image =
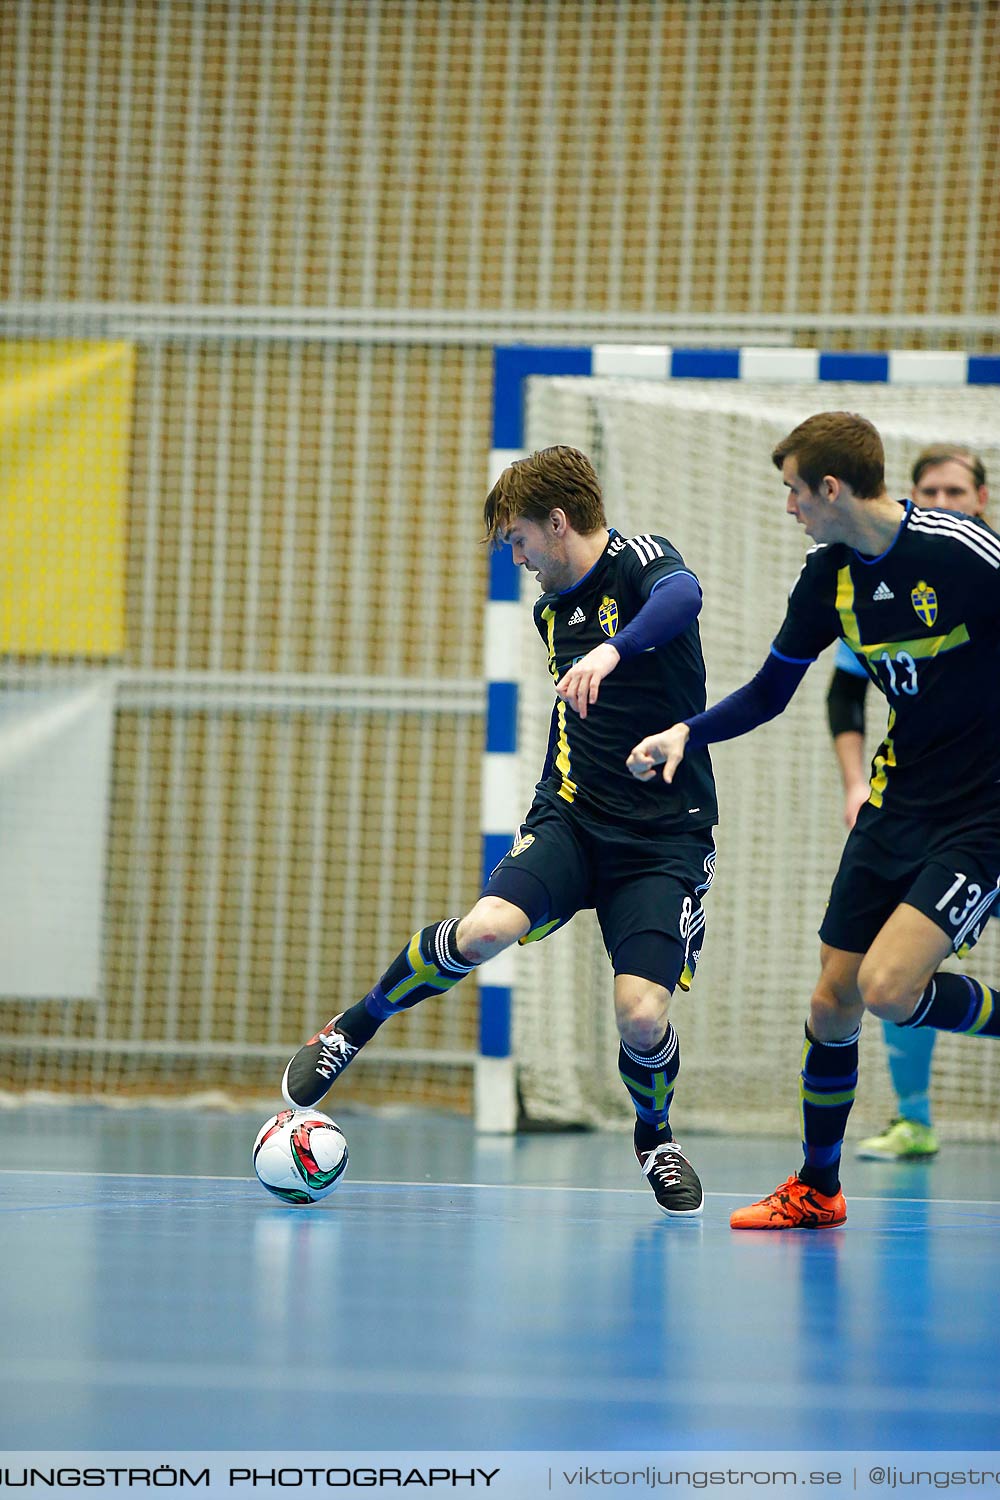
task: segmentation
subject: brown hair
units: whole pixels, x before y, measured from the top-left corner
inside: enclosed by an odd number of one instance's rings
[[[812,491],[816,491],[824,475],[832,475],[847,484],[859,499],[872,499],[884,491],[884,451],[879,433],[869,421],[858,414],[846,412],[822,412],[804,421],[774,448],[771,459],[780,471],[786,457],[796,457],[799,474]]]
[[[524,518],[540,523],[546,521],[553,508],[563,508],[573,529],[582,535],[590,535],[607,524],[599,481],[590,460],[580,450],[564,445],[556,445],[537,451],[506,466],[484,503],[485,541],[497,548],[517,519]]]
[[[917,486],[927,469],[949,461],[958,462],[970,472],[977,488],[986,485],[986,474],[983,460],[970,449],[941,443],[929,446],[920,452],[913,466],[911,478],[913,486]]]

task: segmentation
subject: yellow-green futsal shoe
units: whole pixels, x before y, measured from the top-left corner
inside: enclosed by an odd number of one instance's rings
[[[884,1133],[861,1141],[856,1149],[856,1155],[859,1159],[889,1161],[914,1160],[925,1160],[935,1155],[939,1149],[936,1135],[933,1128],[916,1121],[900,1118],[894,1120]]]

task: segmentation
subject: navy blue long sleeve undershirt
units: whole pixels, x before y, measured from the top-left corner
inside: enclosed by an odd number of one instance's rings
[[[773,650],[753,679],[704,712],[687,721],[690,732],[688,748],[700,748],[709,744],[737,737],[776,717],[789,703],[811,662],[780,657]]]
[[[702,593],[696,578],[688,572],[677,572],[667,576],[654,586],[653,592],[627,626],[615,635],[610,642],[617,650],[621,661],[626,661],[652,648],[664,645],[681,633],[699,614],[702,602]]]

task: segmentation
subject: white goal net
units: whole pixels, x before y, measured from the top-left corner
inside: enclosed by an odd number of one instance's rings
[[[774,444],[803,418],[823,408],[861,411],[877,424],[885,440],[889,489],[904,496],[915,455],[931,441],[960,441],[980,452],[1000,494],[1000,412],[994,391],[866,385],[540,378],[529,383],[527,443],[532,450],[558,440],[590,453],[605,485],[610,521],[625,534],[650,530],[668,535],[701,580],[705,600],[700,620],[711,704],[753,676],[766,655],[804,556],[804,537],[784,512],[784,492],[769,457]],[[712,747],[721,807],[716,880],[706,900],[707,938],[692,991],[675,995],[672,1014],[681,1040],[682,1066],[672,1118],[680,1128],[775,1131],[795,1128],[797,1068],[808,1001],[819,968],[817,931],[844,838],[839,778],[827,727],[825,701],[833,650],[811,669],[786,714],[747,737]],[[515,1008],[515,1045],[523,1110],[529,1119],[606,1125],[631,1120],[631,1104],[619,1080],[609,965],[592,912],[526,953],[519,969]],[[984,1043],[941,1035],[935,1053],[933,1094],[937,1123],[950,1138],[1000,1139],[1000,1049]],[[525,596],[522,614],[520,756],[523,804],[527,808],[544,755],[552,692]],[[851,1123],[852,1136],[886,1123],[893,1111],[880,1024],[869,1020],[863,1031],[861,1085]],[[968,962],[970,971],[1000,983],[1000,922],[993,921]],[[882,699],[869,694],[868,731],[873,748],[885,725]]]

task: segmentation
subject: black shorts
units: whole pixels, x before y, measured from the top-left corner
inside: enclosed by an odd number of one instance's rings
[[[510,850],[491,873],[483,893],[503,898],[526,912],[532,927],[522,943],[540,940],[569,920],[577,911],[594,908],[615,973],[634,974],[668,988],[689,988],[703,944],[705,921],[702,900],[714,875],[715,847],[711,828],[678,832],[654,832],[601,823],[542,794],[536,798]]]
[[[949,824],[877,809],[865,804],[847,840],[819,934],[823,943],[848,952],[865,953],[893,911],[902,903],[915,907],[947,934],[955,952],[962,956],[974,946],[1000,895],[1000,813],[995,807],[967,813]]]

